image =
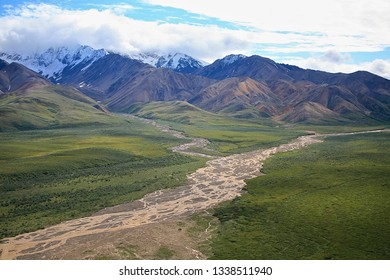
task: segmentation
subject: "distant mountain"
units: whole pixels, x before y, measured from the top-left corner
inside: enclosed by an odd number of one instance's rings
[[[139,102],[185,100],[189,99],[214,81],[200,76],[192,76],[180,73],[163,68],[156,68],[149,65],[122,55],[114,54],[108,54],[95,62],[89,67],[85,69],[80,68],[83,66],[76,66],[70,69],[65,69],[59,82],[65,84],[73,86],[96,100],[103,102],[112,110],[121,111],[125,110],[134,103]]]
[[[206,65],[206,63],[196,59],[188,55],[180,53],[172,53],[164,55],[160,55],[153,53],[140,53],[142,54],[133,55],[129,56],[132,58],[156,67],[159,68],[165,68],[173,70],[177,72],[184,73],[193,73],[199,69]]]
[[[288,75],[289,70],[282,65],[275,62],[270,59],[258,56],[247,57],[242,55],[230,55],[218,60],[213,63],[198,70],[195,74],[211,78],[220,80],[233,77],[249,77],[255,80],[262,81],[279,79],[292,80],[293,78]]]
[[[303,69],[296,66],[277,63],[270,59],[259,56],[229,55],[206,66],[187,55],[175,53],[163,56],[155,54],[122,55],[84,47],[73,49],[66,48],[52,49],[44,54],[28,58],[0,54],[9,60],[17,60],[27,65],[31,65],[57,83],[74,87],[90,97],[106,105],[110,110],[124,112],[137,103],[146,103],[156,101],[186,101],[204,110],[245,118],[259,118],[267,117],[286,122],[321,122],[325,120],[348,121],[374,120],[379,121],[390,121],[390,81],[370,73],[361,71],[350,74],[334,73]],[[1,91],[7,91],[10,84],[8,74],[0,73]],[[3,62],[3,67],[9,67]]]
[[[340,116],[341,115],[331,110],[320,104],[313,102],[304,102],[298,104],[289,110],[285,113],[276,117],[277,120],[285,122],[294,123],[304,122],[319,123],[328,123],[336,120],[343,121],[348,121]]]
[[[12,54],[0,53],[0,58],[9,62],[17,62],[22,64],[40,74],[55,81],[61,80],[62,72],[71,69],[76,66],[81,65],[83,70],[87,68],[94,62],[108,54],[108,52],[102,49],[96,50],[88,46],[77,46],[72,48],[68,47],[51,48],[41,53],[37,53],[27,56],[22,56],[18,54]]]
[[[198,70],[196,74],[223,81],[235,77],[248,77],[262,84],[280,100],[279,106],[270,106],[280,109],[272,113],[273,117],[277,118],[283,115],[283,119],[287,121],[311,121],[314,114],[303,114],[310,106],[310,112],[317,110],[322,112],[316,115],[315,119],[324,112],[316,103],[336,114],[325,114],[324,118],[347,117],[352,120],[356,117],[361,120],[361,116],[382,120],[390,121],[390,81],[368,72],[361,71],[350,74],[334,73],[304,69],[294,66],[277,63],[267,58],[258,56],[244,57],[235,57],[228,56]],[[232,99],[226,107],[239,104],[243,100]],[[296,114],[301,111],[303,116],[290,118],[288,112]],[[248,102],[244,108],[252,107],[254,103]],[[268,109],[259,111],[269,114]],[[265,109],[271,105],[264,103]]]
[[[64,47],[55,49],[51,48],[43,53],[25,57],[16,54],[10,55],[3,53],[0,56],[5,58],[9,61],[18,61],[49,78],[56,83],[73,86],[87,95],[99,101],[105,102],[111,109],[120,110],[125,109],[135,102],[163,101],[172,100],[186,100],[194,96],[198,91],[211,83],[210,79],[199,76],[189,77],[183,73],[190,72],[201,67],[201,62],[183,54],[172,54],[165,56],[156,56],[140,54],[134,57],[112,53],[103,50],[95,50],[87,46],[80,46],[76,48]]]
[[[215,112],[236,113],[243,110],[252,108],[258,110],[264,116],[269,117],[277,113],[281,103],[279,99],[269,88],[266,84],[259,82],[247,77],[242,78],[228,78],[213,84],[203,90],[193,98],[189,100],[190,103],[209,111]]]
[[[71,72],[74,67],[80,71],[85,70],[95,62],[112,52],[102,49],[97,50],[87,46],[80,46],[50,48],[43,52],[24,56],[15,53],[9,54],[0,52],[0,58],[10,63],[17,62],[22,64],[34,71],[55,82],[60,82],[63,76],[63,72]],[[192,73],[203,67],[205,63],[185,54],[179,53],[172,53],[161,55],[150,53],[140,53],[127,56],[128,57],[158,68],[165,68],[182,73]]]
[[[35,86],[45,86],[51,83],[43,77],[37,73],[20,64],[16,63],[9,63],[5,61],[0,59],[0,94],[5,93],[11,92],[28,88]]]
[[[225,65],[229,65],[241,60],[245,58],[246,58],[246,56],[241,54],[235,55],[237,54],[230,54],[232,55],[228,55],[221,59],[220,62]]]
[[[89,68],[84,68],[83,65],[77,65],[74,67],[64,69],[61,77],[58,81],[59,83],[75,87],[89,96],[99,101],[103,101],[122,90],[124,85],[131,82],[132,78],[139,75],[143,76],[157,69],[151,66],[118,54],[109,54],[94,62]]]
[[[195,95],[203,88],[211,84],[214,81],[198,76],[190,76],[165,69],[160,68],[151,72],[147,75],[138,75],[135,77],[128,83],[120,85],[120,89],[105,102],[108,108],[115,111],[123,111],[130,107],[133,104],[139,102],[164,101],[184,101],[190,99]]]

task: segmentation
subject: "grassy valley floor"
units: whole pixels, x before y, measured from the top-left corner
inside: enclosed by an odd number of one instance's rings
[[[215,215],[221,223],[212,244],[213,259],[390,259],[390,253],[390,138],[390,133],[385,133],[331,137],[326,138],[325,142],[313,145],[304,149],[277,155],[266,161],[263,171],[266,175],[248,181],[247,192],[233,201],[225,203],[215,210]]]
[[[265,118],[252,119],[241,119],[205,111],[185,102],[176,101],[174,102],[154,102],[135,105],[126,112],[145,118],[150,118],[155,119],[172,127],[177,131],[181,131],[192,137],[207,138],[211,143],[211,148],[216,151],[212,155],[223,156],[276,146],[291,141],[299,136],[308,134],[304,131],[308,129],[304,126],[303,129],[289,128]]]
[[[175,258],[198,257],[198,250],[203,253],[201,258],[232,259],[388,259],[390,255],[389,188],[390,160],[390,133],[329,137],[325,142],[300,150],[276,155],[266,162],[264,171],[267,175],[248,181],[247,193],[216,208],[214,214],[219,221],[207,217],[201,228],[202,236],[212,220],[214,238],[202,243],[202,237],[198,235],[194,244],[182,251],[171,242],[158,241],[157,247],[148,255],[142,255],[143,245],[133,241],[131,236],[112,246],[121,248],[127,244],[137,253],[132,257],[108,250],[104,255],[85,247],[83,258]],[[0,133],[0,238],[9,237],[43,228],[67,220],[87,216],[103,208],[136,200],[156,190],[183,186],[186,182],[186,175],[205,165],[207,159],[186,156],[171,152],[169,148],[190,141],[175,138],[139,121],[124,117],[107,115],[101,123],[89,124],[80,123],[76,126],[37,130],[4,132]],[[137,114],[146,118],[151,111],[159,115],[154,117],[191,137],[202,137],[211,140],[209,154],[222,156],[280,145],[305,134],[304,130],[319,130],[323,132],[365,130],[357,127],[335,127],[285,126],[272,122],[264,123],[237,119],[195,110],[184,103],[174,103],[165,108],[150,104]],[[182,221],[172,221],[167,227],[171,233],[176,231],[187,234],[194,225],[185,219],[188,227],[182,226]],[[173,111],[171,107],[179,109],[178,116],[185,112],[185,119],[177,119],[163,110]],[[151,236],[141,228],[139,232],[145,239],[152,238],[162,229],[156,229]],[[203,250],[196,247],[199,241]],[[71,259],[78,255],[69,255]]]
[[[187,157],[171,152],[167,149],[184,142],[140,122],[126,120],[109,126],[103,125],[59,129],[18,132],[0,133],[0,238],[12,236],[25,232],[33,231],[66,220],[88,215],[103,208],[135,200],[158,189],[170,188],[182,185],[186,180],[186,175],[204,165],[205,160]]]
[[[171,152],[168,148],[190,141],[176,138],[140,121],[118,116],[114,117],[105,116],[105,121],[113,124],[82,124],[72,127],[4,132],[0,133],[0,238],[14,236],[21,233],[34,231],[63,221],[88,215],[103,208],[132,201],[158,189],[171,188],[183,185],[186,181],[186,175],[205,165],[206,159],[185,156]],[[190,119],[196,123],[187,124],[166,119],[169,125],[193,137],[204,137],[211,140],[210,150],[201,151],[214,155],[221,156],[275,145],[288,142],[305,132],[258,124],[247,121],[193,111]]]

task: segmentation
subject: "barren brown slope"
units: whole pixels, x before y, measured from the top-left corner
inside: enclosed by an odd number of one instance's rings
[[[115,92],[106,102],[108,108],[114,111],[124,111],[131,107],[134,103],[140,102],[163,101],[182,101],[190,99],[202,89],[213,83],[215,81],[202,77],[179,73],[163,68],[158,68],[142,75],[137,75],[126,81],[120,84],[115,84]]]
[[[283,64],[279,64],[268,58],[262,57],[257,55],[253,55],[255,56],[245,57],[237,60],[232,63],[226,63],[225,58],[216,60],[215,62],[196,71],[195,74],[207,77],[214,79],[221,80],[228,78],[235,77],[249,77],[255,80],[259,81],[276,80],[280,79],[287,80],[293,80],[293,78],[289,76],[289,71]]]
[[[266,84],[254,80],[246,77],[244,78],[228,78],[213,84],[200,92],[197,96],[189,100],[189,102],[203,109],[214,112],[226,111],[229,108],[233,107],[237,109],[242,108],[254,108],[269,116],[275,114],[279,109],[281,102],[279,98],[270,90]]]
[[[171,70],[163,68],[157,68],[122,55],[116,54],[108,54],[95,62],[87,68],[83,65],[79,65],[71,69],[66,69],[60,82],[74,86],[87,95],[106,104],[108,108],[114,111],[124,111],[136,102],[183,100],[190,99],[202,89],[214,82],[208,78],[175,72]]]
[[[66,68],[62,74],[62,77],[59,81],[60,83],[74,86],[87,95],[95,99],[96,100],[103,101],[115,94],[118,90],[138,76],[147,75],[155,69],[151,66],[129,58],[116,54],[109,54],[94,62],[94,63],[85,69],[85,65],[78,65],[70,69]]]
[[[225,63],[223,59],[215,61],[214,63],[201,69],[196,73],[209,77],[221,80],[228,79],[232,77],[248,77],[265,84],[281,101],[281,110],[274,115],[281,115],[302,103],[311,102],[317,103],[335,112],[353,118],[355,114],[359,118],[363,116],[368,119],[374,119],[382,121],[390,121],[390,81],[368,72],[360,71],[351,74],[335,73],[331,73],[300,68],[296,66],[281,64],[260,56],[250,56],[252,57],[241,58],[231,63]]]
[[[341,119],[340,114],[336,113],[322,105],[318,103],[312,102],[304,102],[292,108],[285,113],[274,118],[277,120],[291,123],[304,122],[311,122],[316,123],[321,122],[325,122],[328,120],[337,119]]]
[[[10,64],[0,59],[0,89],[3,93],[17,91],[15,90],[20,90],[27,89],[34,86],[46,86],[51,84],[49,81],[37,73],[31,70],[20,64],[16,63],[12,63]]]

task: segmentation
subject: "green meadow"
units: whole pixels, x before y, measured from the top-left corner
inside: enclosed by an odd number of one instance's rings
[[[120,123],[119,119],[111,117],[107,114],[105,109],[92,99],[71,88],[63,87],[59,85],[53,85],[40,88],[31,88],[27,90],[19,91],[0,96],[0,132],[43,129],[50,128],[73,127],[89,125],[105,124],[107,125]]]
[[[166,124],[192,137],[207,138],[211,143],[211,148],[218,152],[219,155],[226,155],[275,146],[289,141],[307,133],[300,129],[285,127],[269,119],[246,120],[208,112],[198,108],[186,102],[176,101],[172,102],[153,102],[145,104],[138,104],[134,105],[126,112],[135,114],[141,117],[157,119],[161,122]]]
[[[60,87],[55,87],[49,90],[10,96],[0,100],[0,200],[0,238],[13,236],[38,229],[67,220],[89,215],[103,208],[135,200],[158,189],[173,188],[184,184],[188,174],[205,165],[206,159],[185,156],[171,152],[169,148],[185,142],[142,122],[106,112],[99,104]],[[216,236],[203,247],[216,259],[388,259],[390,255],[390,205],[390,152],[389,133],[325,138],[325,142],[295,151],[276,155],[266,161],[263,172],[267,175],[248,181],[247,192],[240,197],[216,207],[214,214],[220,222]],[[135,105],[126,112],[157,120],[189,136],[207,138],[211,142],[208,153],[221,156],[280,145],[314,130],[323,133],[360,131],[383,128],[379,126],[342,125],[338,126],[284,125],[268,119],[245,120],[203,111],[185,102],[154,102],[143,105]],[[155,258],[167,258],[173,253],[162,247]],[[71,98],[76,101],[73,105],[78,107],[74,114],[64,98]],[[199,152],[206,152],[195,148]]]
[[[168,148],[183,142],[138,121],[123,120],[121,124],[106,126],[102,125],[46,130],[38,130],[4,133],[0,133],[0,237],[12,236],[20,233],[34,230],[69,219],[85,216],[105,207],[120,204],[140,198],[147,193],[160,189],[178,186],[185,182],[187,174],[204,165],[205,160],[187,157],[170,152]]]
[[[221,223],[212,244],[213,258],[218,259],[390,259],[390,133],[384,133],[331,137],[326,138],[324,142],[307,147],[303,149],[276,155],[266,161],[263,171],[266,175],[248,181],[245,194],[216,208],[215,215]]]
[[[85,117],[67,110],[64,97],[72,96],[73,100],[82,98],[75,93],[58,87],[47,91],[28,92],[22,95],[16,94],[1,100],[2,108],[8,108],[7,114],[2,115],[1,121],[4,132],[0,132],[0,238],[36,230],[66,220],[88,215],[102,208],[135,200],[157,189],[170,188],[185,184],[186,175],[205,165],[206,159],[187,157],[171,152],[169,148],[185,142],[160,131],[150,125],[121,116],[110,115],[91,108],[96,103],[86,98],[74,105],[84,107]],[[205,112],[186,103],[178,102],[161,105],[157,102],[148,105],[141,110],[156,114],[155,118],[192,137],[204,137],[212,141],[210,146],[213,150],[206,153],[221,155],[275,145],[280,142],[287,142],[303,133],[255,122],[249,122]],[[36,107],[41,106],[42,100],[53,103],[46,112]],[[28,117],[23,115],[23,106],[27,106]],[[58,124],[57,119],[66,121]],[[41,103],[37,104],[36,94]]]

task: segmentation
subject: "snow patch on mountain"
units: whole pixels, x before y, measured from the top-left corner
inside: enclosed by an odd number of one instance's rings
[[[60,80],[64,69],[68,70],[71,69],[77,65],[79,65],[82,72],[95,62],[110,53],[103,49],[96,50],[88,46],[83,46],[79,45],[74,47],[65,47],[51,48],[41,53],[35,53],[31,55],[27,55],[0,53],[0,58],[10,63],[13,62],[17,62],[37,72],[46,77],[56,81]],[[191,73],[206,65],[206,63],[185,54],[179,53],[157,54],[159,53],[137,53],[139,54],[124,55],[128,57],[153,66],[157,68],[167,68],[178,72],[187,73]]]
[[[154,53],[142,53],[138,54],[132,55],[130,57],[158,68],[165,68],[173,70],[178,72],[189,73],[193,72],[198,69],[206,65],[206,63],[200,60],[194,58],[188,55],[181,53],[158,54]]]
[[[161,55],[154,53],[136,53],[138,54],[133,54],[129,55],[129,58],[137,60],[143,63],[145,63],[155,67],[157,67],[157,63],[160,58],[163,55]]]
[[[69,67],[71,68],[81,63],[84,64],[83,70],[87,69],[95,61],[108,54],[108,53],[105,49],[96,50],[88,46],[77,46],[72,48],[68,47],[50,48],[44,52],[26,56],[22,56],[18,54],[12,54],[0,53],[0,58],[10,63],[13,62],[17,62],[39,73],[44,76],[55,80],[59,79],[64,68]]]
[[[233,54],[226,56],[222,59],[221,60],[225,65],[229,65],[239,60],[246,58],[246,56],[241,54],[235,55],[236,54]]]

